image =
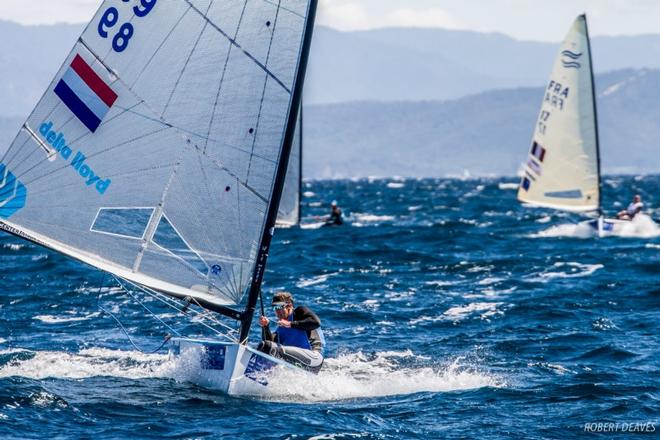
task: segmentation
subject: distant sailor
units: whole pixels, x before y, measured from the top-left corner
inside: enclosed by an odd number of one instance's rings
[[[643,210],[644,206],[640,195],[634,195],[632,202],[628,206],[626,210],[622,210],[617,214],[617,218],[621,220],[631,220],[638,214]]]
[[[323,353],[325,345],[325,340],[322,332],[320,319],[312,310],[305,306],[294,307],[293,296],[288,292],[277,292],[272,299],[272,306],[277,317],[278,329],[272,334],[270,330],[268,317],[260,316],[259,324],[264,329],[263,340],[257,348],[263,352],[313,372],[319,372],[324,360]]]
[[[324,226],[339,226],[343,224],[343,212],[338,206],[336,201],[332,201],[331,206],[331,213],[326,221]]]

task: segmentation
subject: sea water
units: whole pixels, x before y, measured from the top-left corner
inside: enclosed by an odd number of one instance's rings
[[[276,231],[263,290],[267,296],[280,289],[292,291],[298,304],[308,305],[321,317],[328,342],[327,362],[317,378],[280,371],[266,395],[232,397],[188,383],[194,372],[163,350],[148,355],[133,348],[116,322],[98,306],[116,315],[141,350],[150,351],[162,344],[165,329],[117,288],[99,288],[105,277],[99,272],[16,238],[0,235],[0,438],[265,438],[288,439],[582,438],[600,432],[624,436],[660,430],[660,237],[652,222],[622,236],[599,239],[576,228],[581,217],[546,210],[524,209],[515,200],[515,179],[447,180],[367,180],[306,182],[302,214],[309,225],[329,211],[329,202],[336,199],[346,214],[347,225],[335,228],[293,228]],[[604,178],[604,207],[612,213],[626,206],[633,193],[641,193],[650,208],[649,218],[660,218],[660,176]],[[159,310],[159,317],[178,330],[201,331],[171,310]]]

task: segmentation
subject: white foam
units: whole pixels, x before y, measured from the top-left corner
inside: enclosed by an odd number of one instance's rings
[[[85,321],[99,316],[101,312],[95,312],[88,315],[82,316],[64,316],[42,315],[38,315],[33,317],[34,320],[38,320],[43,322],[47,324],[57,324],[70,322]]]
[[[377,397],[427,392],[442,392],[504,386],[501,380],[465,362],[463,358],[454,359],[448,366],[428,366],[429,357],[415,355],[410,350],[380,352],[368,357],[360,352],[327,359],[319,375],[315,376],[286,369],[276,369],[269,379],[269,385],[261,397],[271,400],[283,401],[312,402]],[[190,364],[164,354],[143,354],[139,352],[93,348],[74,353],[55,351],[31,351],[16,349],[12,352],[26,352],[33,355],[28,359],[15,359],[0,367],[0,378],[21,377],[37,380],[52,378],[76,380],[102,376],[132,379],[167,378],[185,381],[190,375]],[[423,362],[425,366],[411,367],[401,367],[401,361],[407,365]],[[42,402],[49,403],[45,395]]]
[[[326,223],[324,222],[315,222],[313,223],[301,223],[300,226],[301,229],[309,230],[310,229],[319,229]]]
[[[24,359],[14,360],[0,367],[0,378],[16,376],[39,380],[47,378],[80,379],[102,376],[108,376],[135,379],[158,377],[171,377],[174,366],[173,362],[168,362],[168,356],[156,354],[146,355],[136,351],[123,351],[97,348],[93,348],[74,353],[55,351],[41,351],[33,352],[16,348],[13,352],[26,352],[34,354],[30,359]]]
[[[617,223],[614,230],[606,236],[613,236],[625,238],[651,238],[660,237],[660,227],[648,216],[644,214],[638,214],[632,221],[623,223]],[[533,238],[564,237],[586,238],[593,237],[597,234],[594,228],[584,222],[576,224],[564,224],[553,226],[548,229],[529,236]]]
[[[652,218],[644,214],[638,214],[632,221],[625,223],[621,229],[616,235],[620,237],[635,238],[651,238],[660,237],[660,226],[655,223]]]
[[[454,321],[460,321],[466,319],[475,314],[479,314],[481,319],[486,319],[501,313],[503,312],[497,310],[498,305],[499,306],[503,304],[501,303],[480,302],[461,306],[453,307],[443,313],[442,317]]]
[[[543,238],[564,237],[587,238],[594,237],[594,230],[589,225],[583,224],[560,224],[534,234],[530,234],[530,238]]]
[[[386,185],[386,186],[391,189],[400,189],[405,187],[405,184],[403,183],[395,182],[391,182]]]
[[[18,251],[24,248],[26,246],[23,244],[19,244],[9,243],[3,245],[3,248],[6,249],[13,251]]]
[[[296,283],[296,287],[300,288],[304,288],[323,283],[327,281],[329,277],[337,275],[337,273],[332,273],[328,274],[324,274],[307,279],[302,279]]]
[[[487,277],[477,282],[478,285],[481,285],[486,286],[494,284],[499,283],[506,280],[504,278],[494,277]]]
[[[452,286],[460,283],[457,281],[433,280],[435,281],[427,281],[423,284],[430,286],[441,287]]]
[[[395,216],[385,215],[378,215],[363,213],[355,213],[351,216],[353,221],[352,226],[363,226],[368,223],[373,224],[387,222],[391,222],[395,220]]]
[[[586,277],[591,275],[598,270],[599,270],[605,267],[601,264],[584,264],[576,262],[558,262],[553,265],[552,269],[541,273],[537,276],[532,278],[531,281],[536,281],[545,282],[557,278],[573,278]]]
[[[652,249],[660,249],[660,245],[648,243],[644,246],[647,248]]]
[[[464,362],[464,358],[456,358],[450,365],[439,366],[401,367],[400,361],[418,362],[429,358],[417,356],[408,350],[401,352],[381,352],[371,356],[366,356],[361,352],[343,355],[333,359],[327,359],[321,372],[316,376],[298,373],[287,369],[278,370],[271,378],[266,393],[261,396],[270,400],[281,401],[315,402],[412,394],[423,392],[445,392],[503,386],[502,381]]]
[[[519,183],[499,183],[497,187],[501,190],[517,190],[519,186]]]

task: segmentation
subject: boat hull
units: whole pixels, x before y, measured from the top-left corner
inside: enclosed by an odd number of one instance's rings
[[[289,369],[306,374],[311,374],[280,359],[275,358],[246,345],[228,342],[210,340],[179,338],[173,338],[170,349],[170,355],[176,358],[178,366],[185,369],[185,379],[202,387],[221,391],[230,395],[261,395],[266,393],[273,374],[277,369]]]
[[[626,226],[630,224],[629,220],[610,219],[608,218],[601,217],[596,219],[586,221],[581,223],[588,226],[600,237],[604,237],[612,235],[620,235],[623,231]]]

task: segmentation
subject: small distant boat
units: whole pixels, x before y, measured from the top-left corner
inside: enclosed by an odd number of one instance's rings
[[[211,339],[172,338],[173,352],[199,371],[193,381],[231,394],[258,393],[267,387],[270,373],[276,366],[309,374],[302,368],[264,354],[247,344],[258,302],[292,149],[318,1],[260,2],[167,0],[115,1],[104,1],[0,162],[0,229],[80,261],[112,276],[121,285],[155,297],[184,313],[196,312],[196,323],[221,327]]]
[[[630,221],[607,218],[603,216],[601,204],[601,174],[599,141],[593,67],[586,15],[577,16],[560,48],[544,97],[532,140],[532,147],[524,167],[524,173],[518,189],[518,200],[529,205],[584,214],[593,218],[580,223],[590,228],[600,236],[616,234]]]

